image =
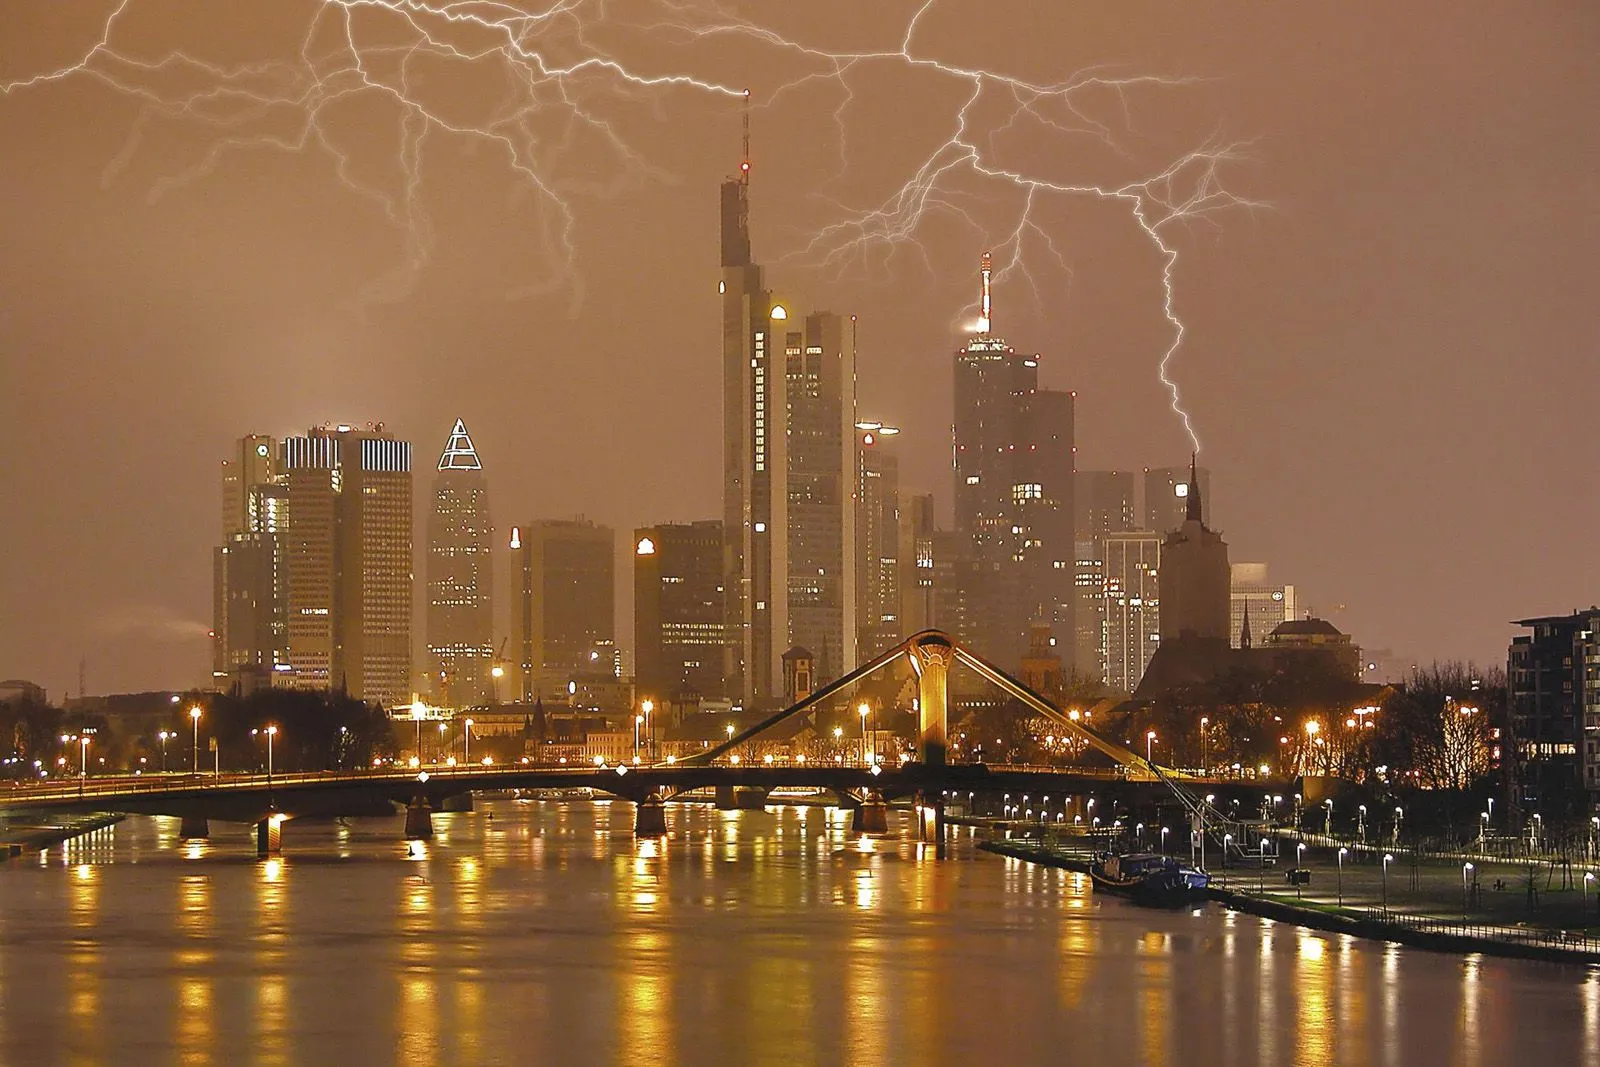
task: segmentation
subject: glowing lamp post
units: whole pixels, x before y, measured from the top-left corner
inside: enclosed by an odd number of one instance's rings
[[[1394,856],[1390,853],[1385,853],[1382,859],[1382,906],[1385,913],[1387,909],[1387,869],[1389,864],[1394,860]]]
[[[198,775],[198,728],[202,713],[201,707],[197,704],[190,707],[189,712],[193,725],[193,773]]]
[[[470,752],[470,738],[471,730],[474,725],[474,720],[468,717],[464,722],[464,761],[469,764],[471,763]]]
[[[267,741],[267,778],[269,789],[271,785],[273,772],[273,748],[274,738],[279,729],[274,725],[269,725],[265,730]]]
[[[870,712],[870,705],[862,701],[858,706],[857,710],[861,719],[862,739],[862,756],[864,765],[870,762],[868,751],[868,719]]]
[[[652,737],[650,717],[654,709],[653,700],[646,698],[641,703],[645,740],[645,752],[654,758],[654,749]]]
[[[158,735],[161,744],[162,758],[162,771],[167,772],[167,741],[171,738],[172,733],[163,729]]]
[[[1339,906],[1342,907],[1342,866],[1343,860],[1348,852],[1348,848],[1340,847],[1337,853],[1337,901]]]
[[[1153,762],[1153,745],[1157,736],[1155,730],[1149,730],[1146,735],[1147,747],[1147,764]]]
[[[410,709],[412,718],[416,728],[416,750],[418,763],[420,764],[422,755],[421,734],[421,724],[427,713],[427,708],[424,702],[419,699],[413,702]]]

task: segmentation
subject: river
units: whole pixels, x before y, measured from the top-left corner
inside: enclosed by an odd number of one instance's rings
[[[670,840],[635,841],[628,803],[480,800],[477,813],[435,816],[436,838],[425,846],[400,842],[400,819],[286,824],[283,857],[258,861],[245,827],[214,824],[211,843],[179,842],[176,820],[139,818],[0,868],[0,1064],[635,1064],[650,1067],[738,1064],[951,1067],[973,1064],[1382,1065],[1600,1064],[1600,975],[1575,967],[1433,953],[1307,931],[1220,910],[1154,912],[1094,894],[1085,877],[977,852],[962,830],[945,862],[923,855],[904,816],[891,814],[891,838],[857,841],[839,811],[795,806],[736,813],[669,805]]]

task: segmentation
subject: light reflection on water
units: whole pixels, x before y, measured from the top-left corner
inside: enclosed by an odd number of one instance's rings
[[[1600,977],[1572,968],[1421,953],[1220,912],[1150,912],[1096,896],[1084,877],[974,852],[969,831],[957,831],[951,861],[932,861],[909,819],[894,812],[887,837],[854,838],[842,813],[793,805],[755,813],[669,805],[670,838],[634,840],[630,804],[485,802],[475,814],[439,815],[433,843],[408,848],[396,819],[286,824],[283,857],[258,862],[245,829],[213,822],[211,843],[179,843],[169,820],[134,819],[37,863],[0,865],[0,1063],[423,1064],[536,1062],[684,1067],[718,1063],[944,1067],[975,1062],[1205,1065],[1312,1064],[1316,1067],[1526,1061],[1600,1064]]]

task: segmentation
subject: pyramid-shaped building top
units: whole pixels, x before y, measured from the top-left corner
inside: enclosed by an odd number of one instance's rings
[[[462,419],[458,418],[455,423],[446,446],[438,463],[438,470],[483,470],[481,462]]]

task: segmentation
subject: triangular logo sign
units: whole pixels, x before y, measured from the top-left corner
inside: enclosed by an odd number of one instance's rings
[[[438,470],[482,470],[482,465],[462,419],[457,418],[445,449],[439,461]]]

